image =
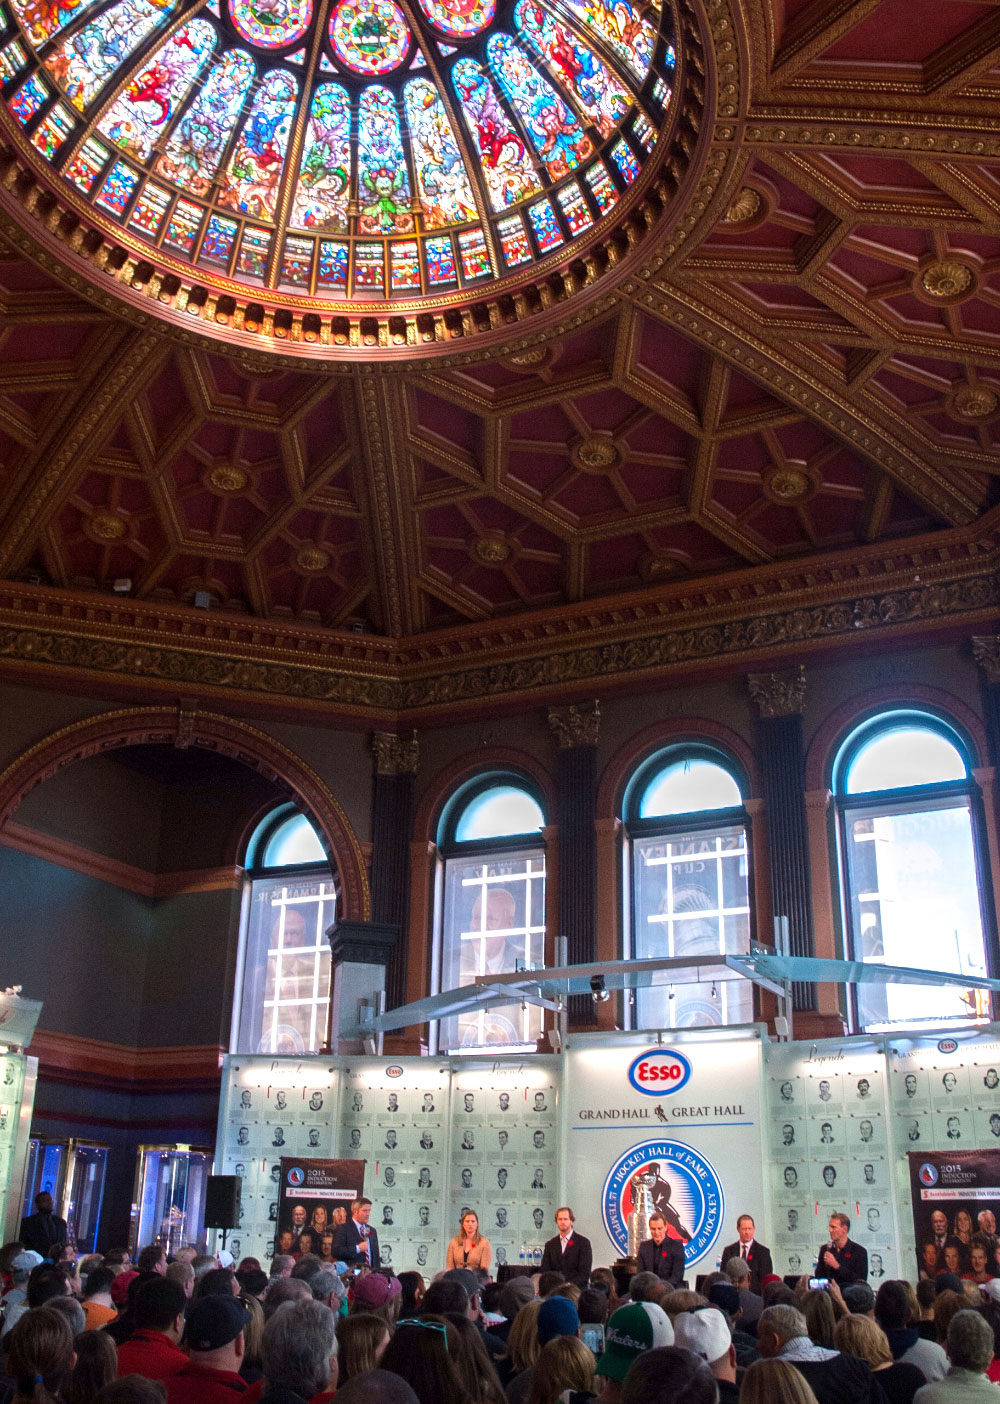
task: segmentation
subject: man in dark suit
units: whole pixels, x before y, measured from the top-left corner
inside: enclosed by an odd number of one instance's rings
[[[36,1213],[21,1220],[19,1239],[26,1248],[38,1253],[44,1258],[55,1259],[54,1249],[59,1245],[65,1245],[68,1238],[67,1222],[53,1213],[54,1206],[52,1196],[47,1192],[42,1192],[36,1195],[35,1202]]]
[[[332,1243],[332,1255],[335,1260],[342,1260],[350,1266],[368,1266],[376,1270],[381,1264],[377,1231],[369,1225],[372,1200],[362,1197],[352,1203],[352,1217],[337,1229]]]
[[[721,1259],[721,1267],[724,1272],[728,1260],[738,1257],[744,1259],[748,1263],[750,1271],[749,1290],[755,1294],[760,1295],[763,1278],[773,1274],[772,1257],[769,1249],[755,1239],[755,1225],[752,1216],[748,1214],[742,1214],[737,1221],[738,1241],[724,1248]]]
[[[667,1237],[666,1224],[663,1214],[655,1213],[649,1219],[650,1239],[640,1245],[637,1258],[638,1270],[652,1272],[675,1288],[679,1287],[684,1276],[685,1266],[684,1245],[679,1239]]]
[[[835,1280],[842,1289],[854,1282],[866,1282],[868,1275],[867,1249],[849,1238],[851,1222],[848,1216],[842,1213],[832,1213],[829,1222],[830,1240],[821,1246],[817,1255],[817,1276]]]
[[[571,1208],[563,1206],[556,1211],[555,1220],[559,1233],[545,1243],[541,1264],[541,1272],[554,1271],[562,1273],[565,1281],[578,1285],[582,1290],[588,1286],[592,1263],[592,1246],[587,1238],[575,1232],[575,1217]]]

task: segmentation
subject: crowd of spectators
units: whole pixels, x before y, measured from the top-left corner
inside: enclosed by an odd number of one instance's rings
[[[733,1258],[690,1290],[645,1270],[625,1279],[606,1268],[595,1269],[584,1286],[550,1270],[494,1283],[486,1270],[455,1266],[429,1281],[416,1271],[353,1269],[308,1252],[275,1256],[267,1273],[257,1259],[205,1254],[190,1244],[169,1257],[159,1244],[142,1248],[134,1262],[124,1250],[79,1259],[54,1243],[46,1255],[15,1241],[0,1248],[2,1284],[0,1404],[287,1404],[395,1404],[839,1404],[1000,1404],[1000,1278],[977,1282],[946,1271],[916,1284],[886,1279],[875,1293],[865,1282],[817,1288],[772,1276],[751,1291],[746,1260]]]

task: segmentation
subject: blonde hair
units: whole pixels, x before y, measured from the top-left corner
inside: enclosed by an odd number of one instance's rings
[[[795,1366],[779,1358],[757,1360],[747,1368],[741,1384],[739,1404],[817,1404],[816,1396],[803,1376]]]
[[[245,1292],[239,1299],[251,1318],[244,1328],[244,1360],[247,1365],[257,1367],[261,1366],[265,1316],[263,1307],[258,1299]]]
[[[340,1371],[338,1384],[346,1382],[349,1378],[376,1368],[378,1363],[378,1349],[385,1335],[391,1335],[391,1329],[383,1318],[370,1313],[358,1313],[338,1320],[336,1330],[339,1352],[338,1358]]]
[[[73,1336],[67,1318],[61,1313],[44,1306],[24,1313],[12,1328],[6,1339],[8,1373],[15,1381],[15,1398],[31,1400],[33,1404],[54,1404],[72,1368],[73,1356]]]
[[[514,1318],[508,1333],[506,1358],[510,1360],[517,1374],[534,1366],[539,1358],[541,1351],[537,1333],[537,1317],[542,1303],[540,1299],[536,1299],[521,1308]]]
[[[865,1360],[873,1370],[893,1363],[893,1358],[885,1332],[874,1320],[865,1316],[849,1315],[839,1321],[834,1330],[833,1343],[837,1349]]]
[[[672,1292],[668,1292],[659,1303],[672,1322],[681,1313],[709,1305],[707,1298],[701,1294],[687,1289],[679,1289]]]
[[[529,1404],[554,1404],[564,1390],[591,1392],[594,1379],[596,1362],[592,1351],[576,1336],[556,1336],[542,1348],[532,1374]]]

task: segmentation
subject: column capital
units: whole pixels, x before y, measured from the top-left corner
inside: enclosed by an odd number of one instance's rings
[[[825,812],[828,808],[833,795],[829,789],[824,788],[804,792],[806,810],[818,810]]]
[[[760,718],[765,719],[791,716],[801,714],[804,705],[806,680],[804,668],[801,664],[798,668],[781,672],[753,673],[747,675],[748,686],[751,696],[758,706]]]
[[[981,669],[987,683],[1000,683],[1000,636],[971,636],[974,659]]]
[[[400,774],[416,774],[419,764],[419,745],[415,729],[410,740],[406,741],[394,733],[376,732],[372,734],[372,749],[376,774],[382,776],[392,776]]]
[[[548,712],[549,725],[560,750],[584,746],[597,746],[599,734],[600,712],[599,700],[595,699],[591,707],[579,706],[575,704],[563,707],[549,707]]]

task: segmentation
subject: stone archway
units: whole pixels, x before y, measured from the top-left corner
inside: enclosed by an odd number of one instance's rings
[[[370,890],[361,847],[346,814],[323,780],[292,751],[260,730],[219,714],[190,709],[149,706],[122,709],[64,727],[38,742],[0,774],[0,827],[14,812],[25,796],[42,782],[75,762],[131,746],[171,745],[181,749],[203,749],[227,757],[261,774],[305,808],[327,840],[331,858],[340,878],[344,920],[370,919]]]

